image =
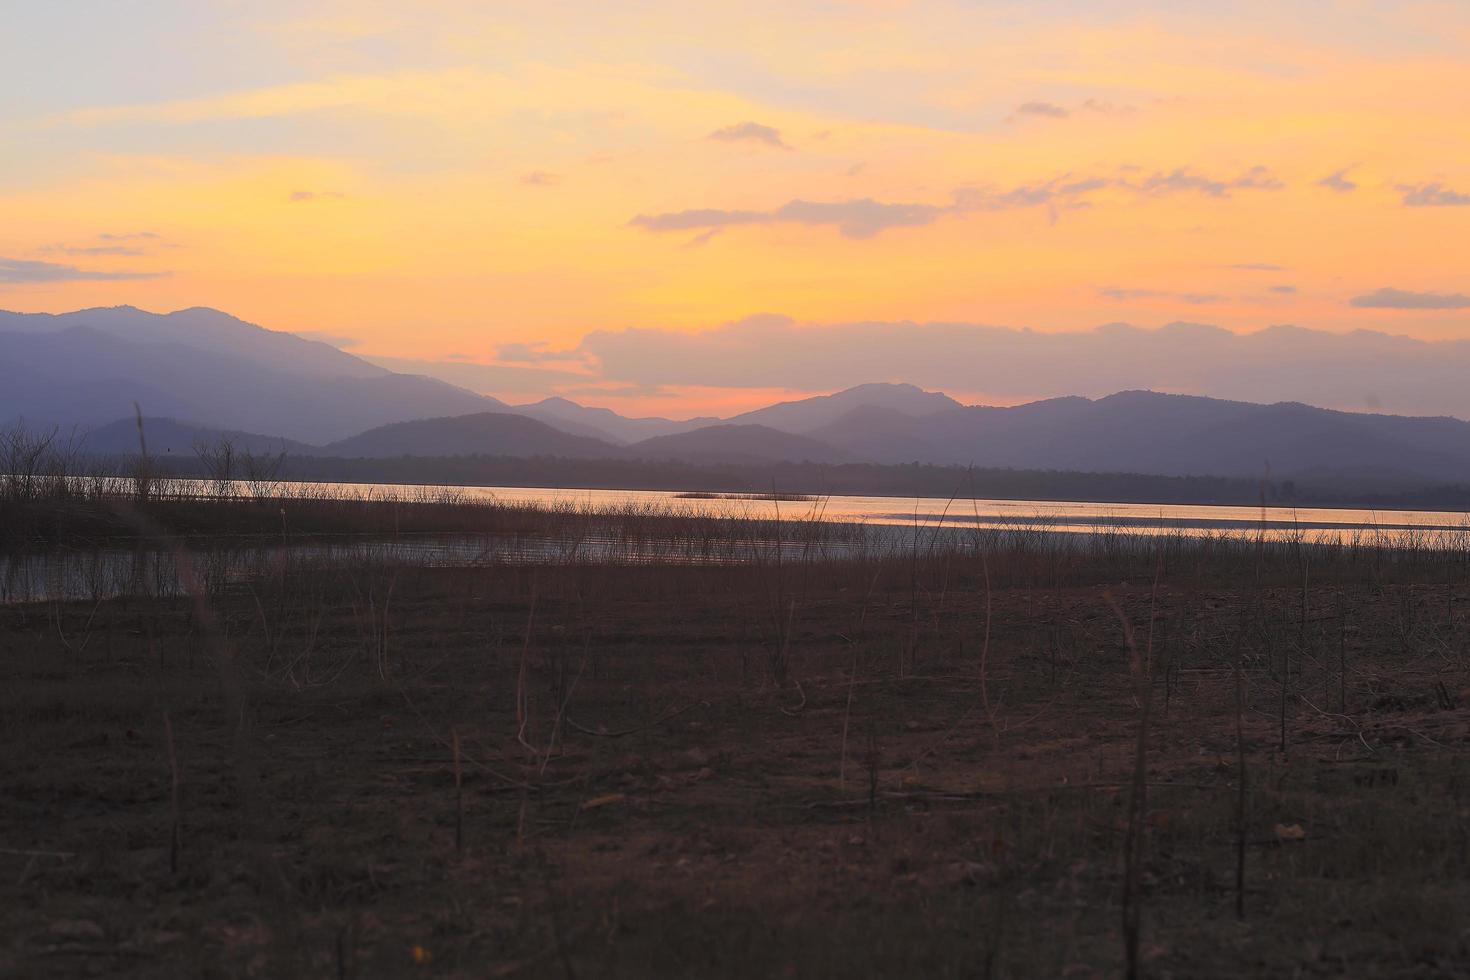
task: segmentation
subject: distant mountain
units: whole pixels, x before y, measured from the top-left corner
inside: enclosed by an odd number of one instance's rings
[[[193,460],[198,446],[216,447],[225,440],[238,452],[264,456],[274,456],[281,453],[297,456],[315,455],[321,451],[318,447],[278,437],[238,431],[210,429],[179,422],[173,419],[144,417],[143,432],[150,457],[182,457]],[[92,430],[80,438],[81,448],[87,453],[107,456],[134,455],[140,452],[137,418],[126,418]]]
[[[613,458],[625,455],[620,448],[604,441],[568,434],[537,420],[514,414],[485,412],[454,417],[435,418],[388,424],[322,447],[318,455],[345,457],[447,456],[481,455],[512,456],[554,456],[576,458]]]
[[[1470,424],[1449,418],[1410,418],[1329,411],[1295,403],[1265,405],[1131,390],[1099,399],[1059,398],[1012,407],[964,407],[917,420],[887,417],[880,431],[863,415],[820,430],[818,435],[844,449],[881,462],[923,461],[977,466],[1179,475],[1262,476],[1269,470],[1273,477],[1374,471],[1442,481],[1470,479]]]
[[[135,401],[148,416],[177,418],[208,428],[267,433],[311,443],[338,439],[390,421],[473,413],[502,404],[436,380],[387,372],[324,345],[261,329],[210,311],[184,311],[198,316],[175,320],[124,308],[120,311],[84,311],[87,319],[100,312],[109,329],[67,324],[84,313],[48,318],[43,315],[0,314],[3,325],[23,329],[0,332],[0,425],[22,417],[33,423],[92,428],[132,415]],[[136,327],[139,339],[125,339],[123,333]],[[190,341],[157,339],[183,335]],[[200,329],[191,335],[184,327],[191,324]]]
[[[648,439],[629,446],[627,451],[648,460],[677,460],[700,463],[754,463],[784,461],[798,461],[832,463],[851,461],[850,455],[832,446],[814,439],[777,430],[768,426],[723,424],[701,428],[688,432]]]
[[[806,434],[836,422],[858,408],[880,408],[906,417],[921,418],[962,407],[960,403],[940,392],[929,392],[910,384],[878,384],[861,385],[829,395],[779,403],[732,417],[726,421],[733,424],[757,424],[793,433]]]
[[[588,407],[561,397],[553,397],[531,404],[512,406],[511,410],[546,422],[565,431],[624,444],[721,425],[760,425],[788,433],[805,434],[837,421],[856,409],[872,408],[895,413],[906,418],[921,417],[960,407],[960,403],[941,393],[927,392],[913,385],[877,383],[862,385],[833,394],[780,403],[724,419],[709,416],[677,421],[658,417],[628,418],[606,408]]]
[[[486,455],[759,464],[780,461],[972,464],[978,467],[1198,476],[1298,478],[1390,485],[1470,481],[1470,422],[1324,410],[1293,402],[1262,404],[1128,390],[1102,398],[1062,397],[1011,407],[963,406],[947,395],[904,384],[868,384],[827,395],[775,404],[724,420],[635,418],[557,398],[515,407],[432,378],[392,372],[331,346],[251,324],[215,310],[197,308],[159,315],[124,306],[56,315],[0,313],[0,427],[17,420],[87,432],[94,452],[131,452],[135,443],[134,404],[149,418],[150,450],[158,455],[192,453],[195,441],[222,433],[257,452],[280,446],[293,455],[391,456]],[[1225,343],[1227,335],[1181,327],[1164,332],[1169,342]],[[1304,334],[1270,331],[1272,343],[1298,342]]]
[[[539,402],[512,407],[514,411],[546,422],[565,431],[599,437],[616,443],[627,444],[654,437],[684,432],[721,422],[718,418],[704,417],[681,421],[655,417],[632,418],[623,416],[609,409],[583,406],[562,397],[550,397]]]
[[[247,361],[273,370],[301,374],[366,378],[383,376],[391,372],[322,342],[309,340],[294,334],[269,330],[214,309],[194,308],[156,315],[130,306],[88,309],[64,314],[26,314],[0,311],[0,333],[56,334],[80,326],[129,342],[153,344],[178,344]]]
[[[925,420],[906,415],[893,409],[869,405],[864,405],[850,411],[836,420],[808,433],[810,437],[838,448],[858,459],[889,463],[903,463],[941,459],[948,455],[928,440],[923,433]]]

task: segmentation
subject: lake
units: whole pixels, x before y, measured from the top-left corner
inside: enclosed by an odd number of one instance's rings
[[[467,567],[496,563],[571,562],[699,564],[806,560],[943,548],[974,549],[1009,535],[1044,536],[1060,547],[1083,547],[1102,536],[1142,541],[1151,536],[1202,536],[1383,547],[1404,546],[1460,551],[1470,548],[1470,516],[1456,512],[1108,503],[1026,500],[907,498],[849,495],[783,500],[663,491],[492,487],[445,487],[389,484],[283,484],[276,488],[288,496],[406,498],[450,491],[465,501],[565,508],[588,514],[629,510],[763,521],[769,525],[727,536],[629,533],[613,519],[601,526],[596,518],[545,534],[422,534],[370,539],[348,535],[337,540],[211,540],[187,545],[197,572],[214,587],[258,579],[289,562],[298,567],[368,559],[445,567]],[[176,594],[183,588],[176,550],[134,545],[0,555],[0,603],[99,598],[127,594]],[[170,492],[207,493],[207,484],[172,480]],[[815,522],[853,530],[846,534],[811,534]]]
[[[795,500],[754,499],[746,495],[692,496],[673,491],[496,487],[450,487],[470,500],[609,510],[627,507],[671,508],[706,516],[911,526],[949,525],[1009,529],[1024,527],[1060,532],[1242,531],[1280,537],[1302,534],[1307,540],[1327,541],[1357,533],[1417,532],[1435,535],[1470,534],[1470,513],[1441,511],[1381,511],[1357,509],[1306,508],[1177,504],[1143,504],[1029,500],[959,499],[834,495]],[[383,496],[434,493],[443,487],[387,484],[301,484],[313,492]]]

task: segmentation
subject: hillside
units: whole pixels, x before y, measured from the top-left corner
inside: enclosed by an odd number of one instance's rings
[[[674,435],[651,438],[628,447],[628,451],[645,459],[658,460],[670,459],[707,463],[750,463],[784,461],[837,463],[851,460],[850,454],[817,440],[784,432],[762,425],[721,424]]]
[[[583,406],[562,397],[551,397],[536,403],[514,406],[514,411],[539,419],[566,431],[597,436],[618,443],[627,444],[655,437],[683,432],[718,423],[722,420],[707,417],[678,421],[656,417],[625,417],[606,408]]]
[[[271,457],[282,452],[294,457],[309,456],[320,452],[320,448],[284,438],[240,431],[211,429],[180,422],[172,418],[144,417],[143,431],[150,456],[192,458],[198,446],[216,446],[226,440],[237,452]],[[86,432],[80,439],[80,449],[87,453],[112,456],[138,454],[139,448],[138,420],[128,417]]]
[[[1132,390],[1099,399],[1059,398],[1012,407],[966,407],[911,421],[885,415],[880,428],[869,424],[871,416],[860,416],[820,431],[819,436],[850,452],[865,451],[879,462],[920,461],[992,467],[1150,473],[1165,475],[1281,476],[1373,470],[1432,482],[1470,479],[1470,424],[1449,418],[1411,418],[1330,411],[1294,403],[1264,405]]]
[[[815,430],[834,423],[856,409],[879,408],[905,417],[920,418],[962,407],[960,403],[940,392],[930,392],[910,384],[875,383],[855,386],[832,394],[779,403],[732,417],[726,421],[732,424],[757,424],[792,433],[809,434]]]
[[[0,333],[56,334],[80,326],[118,339],[139,343],[179,344],[249,362],[274,370],[300,374],[370,378],[391,373],[321,341],[310,340],[291,333],[269,330],[214,309],[198,307],[158,315],[130,306],[85,309],[62,314],[0,312]]]
[[[286,348],[277,366],[263,360],[173,340],[159,340],[155,322],[143,320],[150,327],[137,340],[87,326],[0,332],[0,424],[23,417],[33,423],[92,428],[133,415],[135,402],[147,416],[177,418],[203,427],[265,433],[311,443],[338,439],[390,421],[470,413],[501,404],[433,379],[355,368],[353,362],[318,356],[321,345],[273,334],[261,344]]]
[[[469,415],[426,419],[388,424],[322,447],[319,455],[344,457],[449,456],[482,455],[509,456],[552,456],[572,458],[608,458],[623,455],[619,447],[603,441],[565,433],[537,420],[509,413],[487,412]]]

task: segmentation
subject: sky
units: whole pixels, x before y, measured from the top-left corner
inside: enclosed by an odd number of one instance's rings
[[[788,0],[739,3],[415,0],[0,0],[0,309],[53,312],[125,304],[161,311],[204,305],[520,401],[556,393],[630,414],[725,414],[782,396],[866,381],[915,381],[977,400],[1007,401],[1067,391],[1022,391],[955,369],[966,343],[922,349],[936,329],[1088,337],[1102,324],[1207,324],[1241,335],[1283,324],[1342,334],[1365,329],[1437,342],[1470,338],[1470,5],[1460,0],[1171,0]],[[826,366],[823,351],[840,352],[846,375]]]

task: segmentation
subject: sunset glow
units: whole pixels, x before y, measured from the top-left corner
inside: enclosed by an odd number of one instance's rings
[[[815,326],[866,321],[937,321],[1073,332],[1120,320],[1150,328],[1181,320],[1252,332],[1279,323],[1340,332],[1363,328],[1430,339],[1470,338],[1470,8],[1463,3],[1300,0],[1266,3],[901,2],[546,4],[299,2],[174,2],[101,4],[83,25],[59,3],[13,11],[0,42],[0,308],[51,312],[125,303],[160,311],[207,304],[275,329],[315,335],[365,356],[514,367],[479,389],[519,398],[560,392],[627,413],[723,413],[771,400],[771,384],[755,377],[722,386],[651,386],[606,373],[582,340],[600,330],[706,331],[765,312]]]

